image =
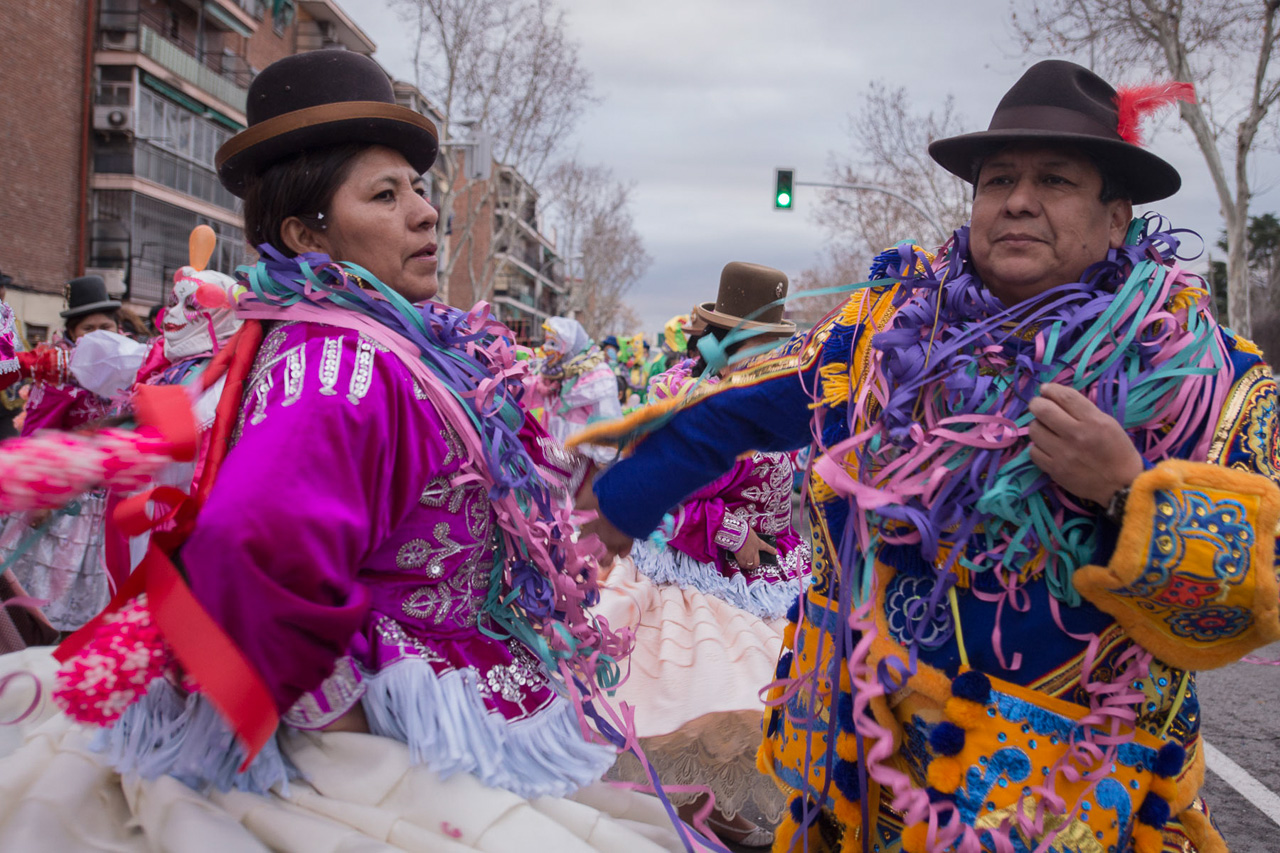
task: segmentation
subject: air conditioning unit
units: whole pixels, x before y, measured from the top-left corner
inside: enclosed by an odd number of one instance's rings
[[[125,133],[134,133],[134,114],[132,108],[125,106],[97,105],[94,109],[94,119],[93,126],[95,130],[106,132]]]
[[[113,268],[87,268],[85,274],[101,276],[106,284],[108,295],[113,296],[123,296],[126,291],[123,269]]]
[[[127,50],[132,51],[138,49],[138,35],[137,31],[119,30],[102,30],[100,34],[103,48],[110,50]]]

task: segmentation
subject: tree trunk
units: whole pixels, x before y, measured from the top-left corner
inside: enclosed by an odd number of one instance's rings
[[[1253,338],[1251,313],[1249,272],[1247,260],[1247,216],[1240,208],[1239,201],[1234,207],[1223,211],[1225,220],[1228,251],[1227,258],[1227,302],[1228,310],[1227,325],[1241,336]]]

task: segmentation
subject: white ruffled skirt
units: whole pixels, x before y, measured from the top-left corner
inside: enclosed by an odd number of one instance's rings
[[[356,733],[316,733],[287,729],[279,739],[280,747],[302,776],[263,795],[235,791],[200,794],[169,775],[147,781],[134,774],[120,775],[90,745],[95,733],[71,722],[50,705],[46,689],[37,708],[24,724],[0,730],[0,853],[37,850],[202,853],[254,851],[293,853],[368,853],[397,850],[448,853],[459,851],[586,853],[593,851],[673,852],[683,849],[658,800],[596,783],[567,798],[526,798],[481,784],[471,773],[457,773],[444,780],[426,767],[412,763],[407,746],[388,738]],[[49,685],[56,667],[45,648],[0,657],[0,676],[26,669]],[[19,678],[0,697],[0,720],[12,720],[32,703],[33,683]]]
[[[692,585],[657,583],[636,568],[632,558],[621,558],[601,586],[601,601],[594,610],[615,628],[630,627],[635,631],[635,646],[624,670],[630,673],[614,697],[635,707],[635,721],[642,748],[664,786],[707,786],[715,793],[717,809],[730,818],[743,811],[776,823],[785,808],[786,798],[772,780],[756,768],[756,753],[761,740],[765,706],[759,692],[774,680],[785,618],[768,622]],[[638,761],[630,754],[621,756],[608,777],[641,784],[647,779]],[[673,803],[694,801],[697,793],[668,792]]]
[[[9,567],[30,597],[48,601],[40,610],[54,627],[63,632],[77,630],[99,613],[109,601],[110,593],[104,553],[106,492],[91,492],[80,497],[65,509],[56,511],[46,530],[40,534],[28,524],[28,513],[17,513],[8,517],[0,530],[0,564],[7,563],[19,550],[26,549]]]

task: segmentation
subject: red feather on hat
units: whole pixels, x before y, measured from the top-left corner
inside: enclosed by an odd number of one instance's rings
[[[1166,82],[1121,87],[1116,91],[1115,101],[1118,111],[1118,133],[1126,141],[1135,145],[1142,145],[1142,140],[1140,124],[1143,118],[1178,101],[1195,102],[1195,91],[1192,83]]]

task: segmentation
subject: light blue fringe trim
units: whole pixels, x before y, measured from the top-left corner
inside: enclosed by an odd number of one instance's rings
[[[274,737],[270,739],[245,773],[237,772],[244,759],[244,752],[217,711],[203,696],[194,693],[184,697],[166,679],[154,679],[145,696],[128,708],[114,726],[99,732],[90,748],[106,754],[111,765],[122,774],[135,773],[148,780],[167,774],[202,793],[211,786],[224,793],[232,789],[262,794],[279,785],[282,794],[288,794],[288,780],[299,776],[296,770],[283,756]]]
[[[762,579],[749,583],[742,574],[725,577],[713,563],[703,563],[669,546],[660,547],[649,541],[637,540],[632,547],[631,556],[638,570],[656,584],[672,583],[714,596],[765,621],[783,618],[794,601],[811,581],[811,576],[807,573],[791,581],[771,583]],[[808,564],[808,545],[801,543],[784,558]]]
[[[565,796],[600,778],[617,757],[612,746],[588,743],[582,736],[573,704],[558,695],[548,707],[527,719],[510,722],[485,707],[478,689],[478,675],[473,669],[457,670],[439,677],[425,660],[407,657],[368,677],[363,705],[372,733],[407,742],[413,762],[424,764],[443,778],[459,772],[470,772],[488,786],[506,789],[523,797]]]

